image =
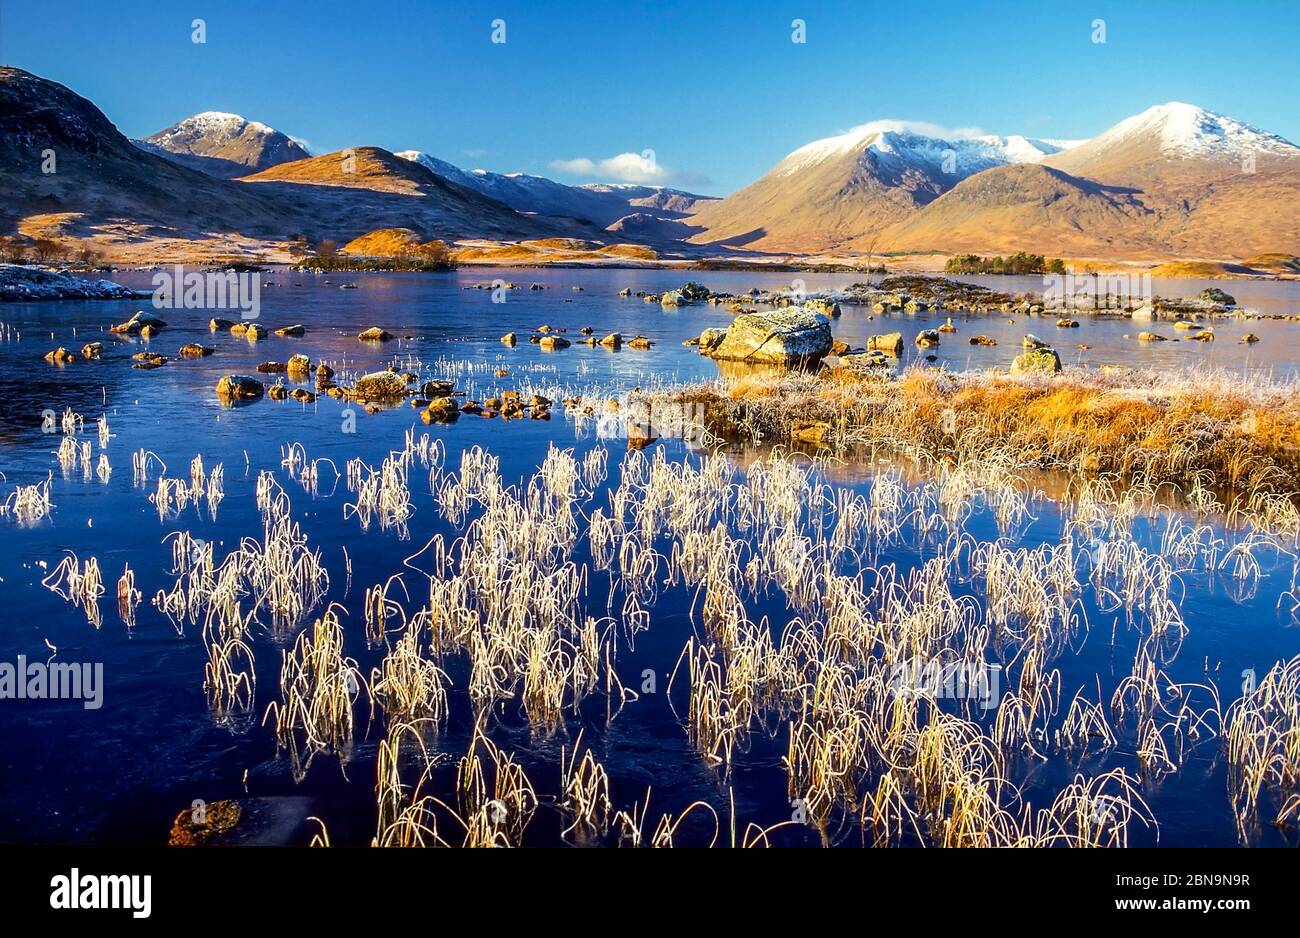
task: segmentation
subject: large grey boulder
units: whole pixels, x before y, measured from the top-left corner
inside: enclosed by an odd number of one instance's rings
[[[736,316],[721,342],[710,353],[715,359],[774,364],[785,366],[806,365],[818,362],[832,350],[832,340],[829,317],[800,306],[793,306],[768,312],[740,314]]]

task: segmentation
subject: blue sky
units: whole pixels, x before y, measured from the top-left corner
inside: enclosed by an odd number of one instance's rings
[[[1190,101],[1300,142],[1299,3],[1043,2],[775,2],[467,3],[366,0],[297,2],[224,0],[76,2],[0,0],[0,60],[61,82],[95,102],[128,136],[144,136],[199,110],[234,111],[304,139],[315,153],[361,144],[421,149],[462,166],[544,174],[573,183],[646,173],[634,155],[653,150],[657,181],[723,195],[755,179],[791,149],[873,119],[904,119],[1063,139],[1090,136],[1154,103]],[[206,43],[191,42],[191,20],[205,19]],[[490,42],[495,19],[505,20],[505,44]],[[806,23],[806,43],[791,42],[794,19]],[[1093,42],[1095,19],[1105,20],[1105,44]]]

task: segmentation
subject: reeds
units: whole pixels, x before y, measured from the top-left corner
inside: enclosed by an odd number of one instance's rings
[[[355,660],[344,654],[344,635],[340,617],[341,607],[331,606],[310,628],[299,635],[292,648],[282,654],[280,683],[282,702],[272,702],[267,709],[264,722],[274,716],[276,737],[282,747],[290,753],[299,774],[305,771],[299,758],[300,752],[307,752],[308,759],[317,752],[334,751],[346,758],[355,734],[355,704],[363,693],[370,695],[369,688]]]
[[[91,557],[83,563],[69,550],[61,561],[42,581],[42,585],[70,603],[77,605],[82,609],[90,623],[97,629],[103,621],[98,602],[105,592],[97,558]]]
[[[38,523],[50,514],[54,506],[50,495],[52,475],[42,482],[25,485],[17,485],[0,504],[0,516],[13,517],[21,526],[28,527]]]

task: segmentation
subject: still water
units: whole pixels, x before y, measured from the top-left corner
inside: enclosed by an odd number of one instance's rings
[[[7,304],[0,311],[12,338],[0,345],[0,496],[52,474],[52,515],[30,528],[0,517],[0,662],[26,658],[104,664],[103,707],[88,711],[77,701],[0,701],[0,841],[162,843],[174,815],[198,799],[240,798],[258,806],[249,841],[305,843],[320,816],[335,843],[367,844],[375,831],[375,757],[384,722],[359,707],[357,740],[347,758],[319,756],[299,781],[260,717],[279,694],[280,653],[295,637],[253,627],[257,683],[253,720],[233,728],[213,720],[202,686],[204,648],[197,627],[179,628],[150,603],[156,591],[173,586],[169,533],[184,530],[213,544],[217,559],[263,528],[253,492],[260,471],[274,471],[331,578],[327,599],[349,608],[347,651],[368,675],[383,655],[360,634],[359,613],[364,589],[387,580],[436,533],[457,536],[417,471],[410,485],[415,512],[406,533],[362,528],[343,508],[355,498],[341,478],[308,492],[281,469],[282,447],[294,441],[340,468],[356,456],[376,467],[413,429],[443,442],[452,471],[468,447],[481,446],[497,456],[506,485],[527,481],[553,445],[583,455],[602,445],[609,450],[609,481],[594,488],[586,507],[607,504],[626,445],[578,426],[557,406],[550,421],[462,419],[450,426],[425,426],[407,405],[372,414],[324,396],[312,405],[264,400],[234,409],[219,407],[212,390],[218,377],[302,352],[347,376],[398,363],[428,378],[447,377],[478,400],[511,388],[559,399],[578,392],[614,398],[632,388],[716,378],[716,367],[681,342],[730,318],[723,307],[664,308],[616,295],[620,289],[659,291],[681,284],[683,273],[653,270],[474,270],[438,275],[266,274],[260,321],[269,328],[303,322],[307,335],[254,342],[208,329],[208,313],[167,312],[168,329],[150,341],[107,334],[143,302]],[[682,722],[686,701],[662,688],[697,620],[692,589],[664,588],[651,609],[651,628],[619,653],[617,671],[630,687],[651,670],[663,683],[606,723],[604,701],[585,706],[558,735],[531,732],[516,706],[506,704],[492,725],[492,737],[521,761],[541,794],[555,793],[560,752],[579,732],[609,773],[613,805],[627,809],[653,789],[653,816],[702,800],[746,823],[774,824],[792,815],[785,770],[786,729],[754,732],[728,775],[706,765],[690,746]],[[1239,696],[1242,677],[1300,653],[1300,632],[1278,598],[1295,587],[1293,562],[1284,552],[1259,551],[1260,577],[1245,588],[1213,567],[1181,574],[1186,637],[1166,670],[1179,682],[1215,682],[1227,704]],[[1083,318],[1058,344],[1063,362],[1169,368],[1209,366],[1294,377],[1300,350],[1291,323],[1218,324],[1218,342],[1138,344],[1124,320]],[[1142,793],[1160,826],[1130,831],[1134,844],[1229,845],[1237,843],[1221,746],[1210,740],[1183,753],[1178,772],[1144,778]],[[1064,701],[1099,684],[1105,700],[1132,667],[1136,633],[1086,589],[1079,601],[1087,626],[1058,660]],[[936,367],[1006,367],[1026,330],[1055,341],[1055,319],[954,318],[960,333],[944,337]],[[184,478],[195,455],[224,468],[225,497],[214,514],[195,506],[164,518],[148,497],[156,483],[134,485],[130,456],[141,448],[158,456],[170,477]],[[1136,767],[1135,740],[1122,734],[1114,747],[1084,758],[1012,759],[1011,772],[1033,804],[1045,803],[1077,773]],[[95,441],[94,420],[107,415],[112,475],[106,483],[77,469],[65,476],[53,456],[62,435],[43,418],[69,408],[86,417],[82,439]],[[108,589],[101,628],[40,583],[68,551],[98,559]],[[1043,497],[1011,532],[979,504],[960,526],[980,542],[1007,536],[1027,548],[1060,540],[1063,521],[1051,500]],[[871,333],[902,331],[907,342],[947,314],[873,317],[868,309],[846,306],[834,332],[855,346]],[[452,662],[452,717],[435,745],[454,762],[466,749],[473,723],[462,671]],[[1300,312],[1300,289],[1293,285],[1231,283],[1240,302],[1271,312]],[[130,368],[130,355],[146,347],[170,357],[186,341],[215,346],[215,355],[144,371]],[[915,569],[934,549],[916,532],[881,547],[876,563]],[[128,563],[145,598],[133,630],[118,620],[112,587]],[[577,343],[582,326],[651,338],[652,350],[611,352]],[[713,291],[787,285],[789,274],[693,273]],[[780,629],[794,615],[778,590],[747,597],[747,614]],[[593,570],[588,591],[592,615],[619,617],[622,587]],[[57,368],[41,360],[46,350],[103,341],[104,359]],[[525,340],[542,323],[566,329],[574,347],[550,354]],[[564,824],[545,809],[529,831],[530,842],[555,843]],[[874,483],[869,472],[840,471],[828,484],[866,493]],[[520,284],[500,305],[476,286],[499,277]],[[817,844],[815,832],[795,825],[772,835],[776,843]],[[376,324],[400,338],[382,346],[362,345],[354,334]],[[848,285],[853,276],[804,274],[809,291]],[[699,460],[683,443],[665,440],[654,447],[671,460]],[[1292,838],[1266,825],[1251,842],[1279,846]],[[1156,293],[1189,295],[1202,287],[1182,281],[1156,285]],[[690,822],[678,842],[709,838],[708,824]],[[1138,524],[1153,545],[1168,519]],[[995,349],[967,345],[976,332],[998,339]],[[1006,278],[988,278],[1000,290],[1029,289]],[[121,282],[147,288],[149,274],[130,273]],[[498,341],[509,330],[524,337],[513,350]],[[584,531],[573,560],[589,562]],[[1235,341],[1246,330],[1262,336],[1255,346]],[[750,462],[734,461],[738,480]]]

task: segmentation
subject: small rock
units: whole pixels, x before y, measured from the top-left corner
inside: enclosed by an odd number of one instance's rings
[[[152,352],[140,352],[132,356],[137,363],[132,367],[147,370],[160,367],[166,363],[167,359],[160,354]]]
[[[262,382],[252,377],[241,375],[225,375],[217,382],[216,391],[219,398],[230,400],[249,400],[261,398],[266,391]]]
[[[357,398],[362,401],[387,401],[400,400],[406,396],[406,384],[400,376],[390,371],[381,371],[364,375],[355,382],[354,391]]]
[[[869,351],[880,351],[896,357],[901,357],[904,347],[903,337],[900,332],[868,336],[865,348]]]
[[[432,422],[447,423],[455,421],[459,417],[460,409],[454,398],[442,397],[431,401],[428,407],[421,412],[421,418],[427,423]]]

